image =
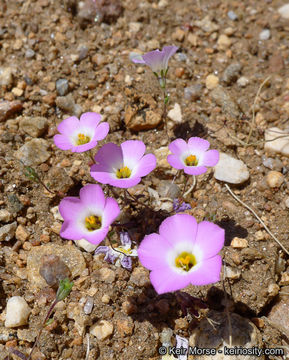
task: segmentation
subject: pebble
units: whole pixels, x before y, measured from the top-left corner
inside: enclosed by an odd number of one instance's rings
[[[219,85],[214,89],[212,90],[211,95],[216,104],[222,107],[222,111],[227,115],[235,119],[240,117],[240,113],[239,109],[237,105],[231,97],[230,93],[223,88],[223,87]]]
[[[247,86],[249,83],[249,79],[243,76],[241,77],[237,80],[237,85],[243,88]]]
[[[37,288],[41,288],[47,285],[45,281],[39,273],[39,271],[41,264],[39,260],[45,255],[53,254],[58,256],[62,262],[66,264],[70,271],[71,275],[71,279],[81,275],[86,268],[86,264],[83,256],[80,250],[75,247],[75,245],[60,245],[53,243],[49,243],[43,245],[31,248],[27,255],[27,274],[28,280],[32,286]]]
[[[238,20],[238,16],[236,15],[234,11],[230,10],[227,14],[230,20],[234,21]]]
[[[210,16],[208,14],[207,16],[203,18],[203,19],[199,21],[195,21],[195,25],[203,30],[204,32],[209,33],[209,34],[219,30],[219,25],[210,20]]]
[[[289,337],[289,298],[288,295],[285,299],[285,297],[278,301],[272,308],[268,316],[269,321],[278,329],[288,337]]]
[[[17,222],[16,221],[10,224],[5,225],[1,227],[0,228],[0,242],[3,241],[10,241],[14,237],[17,226]]]
[[[69,113],[70,115],[74,115],[78,117],[81,115],[82,111],[82,109],[80,105],[76,104],[72,95],[73,94],[69,94],[65,96],[58,96],[55,101],[57,106],[62,110]]]
[[[218,39],[217,42],[217,43],[219,50],[226,50],[231,46],[232,42],[230,38],[226,35],[225,34],[221,34]]]
[[[279,188],[282,184],[284,181],[284,175],[281,173],[277,171],[269,171],[269,172],[266,177],[266,181],[269,186],[269,187],[274,188]]]
[[[220,158],[218,164],[214,168],[214,175],[215,179],[226,182],[234,184],[240,184],[248,180],[250,175],[247,166],[240,160],[238,160],[224,153],[220,153]]]
[[[140,22],[131,22],[127,25],[129,25],[129,28],[130,32],[136,33],[139,32],[142,26],[142,23]]]
[[[241,270],[239,269],[228,266],[226,268],[226,277],[233,280],[239,279],[241,276]]]
[[[42,117],[25,117],[21,119],[20,118],[19,127],[23,132],[24,132],[32,137],[36,138],[41,136],[47,131],[48,127],[48,122],[46,118]]]
[[[56,90],[58,95],[63,96],[67,95],[69,91],[69,84],[67,79],[58,79],[56,82]]]
[[[274,297],[278,295],[280,289],[278,285],[273,283],[271,283],[268,287],[268,293],[270,297]]]
[[[182,117],[181,108],[179,104],[177,103],[175,103],[174,106],[175,107],[168,112],[168,117],[176,123],[181,123],[182,121]]]
[[[259,37],[259,39],[265,41],[270,39],[271,33],[269,29],[264,29],[260,32]]]
[[[189,33],[187,38],[190,44],[195,47],[198,45],[198,36],[196,34],[190,33]]]
[[[111,301],[109,300],[111,300],[109,295],[105,294],[104,294],[101,299],[102,303],[107,304]]]
[[[9,67],[0,67],[0,86],[7,86],[8,88],[12,87],[13,83],[13,69]]]
[[[52,155],[48,152],[49,144],[47,141],[43,139],[36,138],[29,141],[27,142],[22,146],[19,149],[15,154],[16,158],[20,160],[27,166],[36,166],[41,164],[48,160],[50,157]]]
[[[161,122],[162,121],[162,117],[160,113],[150,110],[149,108],[139,113],[134,108],[129,105],[128,105],[125,111],[125,118],[124,120],[127,128],[133,131],[140,131],[153,129],[157,127]]]
[[[286,201],[285,199],[285,204],[288,209],[289,207],[289,197],[287,197]]]
[[[149,282],[149,272],[145,269],[141,267],[138,267],[133,270],[133,271],[130,278],[130,282],[140,287],[146,286]]]
[[[92,326],[89,331],[90,333],[91,334],[95,336],[98,340],[102,341],[112,335],[113,331],[113,324],[112,324],[106,320],[100,320],[99,322],[93,325]]]
[[[25,56],[27,59],[31,59],[35,57],[35,55],[36,55],[34,50],[32,49],[27,49],[25,52]]]
[[[91,253],[91,252],[95,251],[95,250],[97,247],[97,245],[91,243],[84,239],[79,240],[75,241],[75,244],[79,247],[86,251],[87,252]]]
[[[192,334],[189,339],[189,345],[194,348],[196,346],[199,348],[213,348],[217,350],[213,360],[224,360],[228,357],[224,353],[224,348],[229,346],[228,343],[228,320],[226,312],[219,312],[212,310],[207,314],[207,318],[203,318],[198,324],[196,328],[192,330]],[[230,319],[231,329],[230,334],[235,341],[233,340],[232,349],[236,343],[238,347],[245,348],[262,347],[262,337],[259,331],[253,323],[247,319],[242,317],[239,315],[234,313],[230,313]],[[234,355],[230,354],[230,360],[240,360],[245,358],[247,360],[256,360],[256,355],[246,355],[245,357],[241,355]],[[199,355],[196,359],[201,360],[211,359],[213,356],[205,355]],[[214,328],[207,320],[208,317],[214,324]],[[262,355],[257,359],[264,360],[264,356]]]
[[[165,197],[173,199],[177,199],[181,192],[179,186],[171,181],[167,180],[163,180],[159,182],[157,186],[157,191],[160,197]]]
[[[39,269],[39,273],[49,286],[53,287],[54,286],[58,287],[59,283],[59,281],[64,279],[66,278],[70,278],[70,271],[67,265],[61,260],[59,256],[53,254],[49,254],[47,255],[43,255],[40,260],[41,264],[40,268]]]
[[[200,99],[201,96],[203,91],[203,85],[201,84],[196,84],[189,87],[186,87],[184,90],[184,97],[186,100],[195,101],[199,99]]]
[[[214,89],[218,86],[219,82],[219,78],[213,74],[211,74],[206,77],[206,88],[210,90]]]
[[[248,241],[246,239],[237,237],[234,237],[232,240],[230,245],[234,248],[239,249],[247,248],[248,246]]]
[[[289,285],[289,272],[283,272],[281,276],[280,283],[281,286],[285,286]]]
[[[172,168],[167,161],[167,157],[170,153],[168,146],[164,146],[159,148],[154,151],[154,155],[156,156],[157,162],[157,168],[164,171],[167,170],[172,170]]]
[[[272,170],[281,171],[283,167],[283,164],[278,158],[274,159],[270,157],[268,159],[264,154],[262,157],[262,164],[266,167]]]
[[[29,238],[30,234],[23,225],[19,225],[16,230],[15,235],[16,239],[22,242],[24,242]]]
[[[0,101],[0,122],[4,121],[12,115],[17,112],[21,111],[23,107],[22,103],[19,101]]]
[[[282,18],[287,19],[289,19],[289,3],[288,3],[284,5],[279,8],[278,11]]]
[[[173,34],[172,35],[172,39],[176,41],[182,42],[184,40],[186,32],[185,34],[185,31],[180,28],[177,28]]]
[[[12,220],[13,218],[12,214],[7,210],[5,209],[0,209],[0,222],[2,222],[6,223]]]
[[[87,300],[86,301],[83,309],[85,314],[88,315],[92,312],[93,307],[94,303],[93,297],[88,296]]]
[[[265,132],[265,141],[267,141],[264,146],[264,149],[269,152],[281,153],[281,154],[286,156],[289,157],[289,135],[281,138],[279,138],[273,141],[269,141],[277,137],[288,134],[288,131],[284,131],[276,127],[273,127],[268,129]]]
[[[222,80],[226,85],[230,85],[236,81],[238,77],[238,76],[242,69],[242,65],[239,63],[232,63],[234,64],[230,64],[225,70],[223,74]]]
[[[114,282],[115,280],[115,271],[111,270],[113,269],[105,268],[101,268],[99,271],[99,279],[104,282],[106,283],[110,283],[110,284]]]
[[[23,297],[19,296],[14,296],[10,298],[9,299],[7,303],[6,314],[5,323],[5,327],[12,328],[24,325],[26,325],[31,310]]]
[[[123,337],[134,334],[133,333],[134,327],[134,323],[132,319],[128,317],[127,318],[123,317],[120,319],[118,319],[116,323],[117,329],[117,330],[122,338]]]

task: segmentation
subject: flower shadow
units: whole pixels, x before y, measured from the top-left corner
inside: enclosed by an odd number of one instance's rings
[[[189,121],[182,122],[182,123],[175,126],[173,130],[174,134],[176,138],[181,138],[185,140],[187,140],[191,137],[200,137],[205,138],[207,134],[207,130],[206,129],[201,123],[196,120],[192,128],[191,125]]]
[[[248,232],[245,228],[240,225],[236,224],[236,221],[231,218],[227,217],[219,221],[216,221],[217,226],[218,225],[225,230],[225,246],[230,246],[231,243],[234,237],[246,238],[248,236]]]

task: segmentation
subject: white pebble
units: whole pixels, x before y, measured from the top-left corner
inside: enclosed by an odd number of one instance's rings
[[[240,160],[238,160],[224,153],[220,153],[220,158],[218,163],[215,167],[215,171],[214,176],[217,180],[219,180],[234,184],[240,184],[244,182],[249,179],[249,172],[247,166]]]
[[[261,31],[259,35],[259,39],[265,41],[265,40],[269,40],[271,35],[270,31],[269,29],[265,29]]]
[[[280,153],[285,156],[289,157],[289,139],[289,133],[280,129],[276,127],[268,128],[265,132],[265,140],[266,142],[264,147],[266,151],[271,152]],[[275,139],[276,137],[276,140],[272,141],[271,140]],[[288,135],[287,137],[283,135]],[[279,137],[283,136],[285,137]]]
[[[237,81],[237,85],[241,87],[246,87],[248,85],[249,81],[246,77],[242,76],[244,77],[240,77]]]
[[[19,296],[13,296],[8,300],[7,305],[6,312],[5,327],[7,327],[12,328],[28,324],[27,323],[28,317],[30,313],[31,310],[28,305],[24,298],[23,298]]]
[[[76,239],[75,244],[78,246],[83,249],[87,252],[92,252],[96,249],[97,245],[91,243],[84,239],[80,239],[82,240],[77,240]]]
[[[110,336],[113,332],[113,325],[107,321],[106,320],[102,320],[95,324],[91,327],[89,332],[93,335],[99,340],[103,340]]]
[[[175,103],[174,106],[175,107],[168,112],[168,117],[176,123],[181,123],[182,121],[182,115],[180,105],[177,103]]]
[[[286,4],[279,8],[278,11],[281,16],[282,17],[286,19],[289,19],[289,3],[287,4]]]

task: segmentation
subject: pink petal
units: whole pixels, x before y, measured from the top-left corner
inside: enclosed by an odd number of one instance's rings
[[[85,144],[75,146],[71,147],[70,151],[71,150],[73,152],[79,153],[87,151],[93,148],[97,145],[97,141],[91,141]]]
[[[194,244],[196,240],[197,226],[197,222],[195,218],[187,214],[176,214],[165,219],[162,223],[159,228],[159,232],[161,236],[167,240],[173,248],[178,242],[189,242],[192,244]]]
[[[66,198],[62,199],[59,205],[59,211],[64,220],[71,220],[76,219],[83,208],[83,206],[79,198],[75,197],[64,197]]]
[[[62,225],[60,232],[60,236],[63,238],[71,240],[79,240],[83,238],[83,232],[79,227],[75,221],[71,220],[72,221],[64,221],[64,223]]]
[[[95,132],[94,136],[92,140],[100,140],[104,139],[107,135],[109,131],[109,124],[106,122],[99,124],[96,129]]]
[[[96,208],[103,209],[105,205],[105,197],[101,187],[99,185],[95,184],[89,184],[80,189],[80,199],[82,203],[86,206],[90,206],[92,205]]]
[[[143,266],[151,270],[157,269],[169,266],[166,260],[166,252],[171,249],[171,245],[166,239],[159,235],[155,233],[145,236],[140,245],[137,251],[139,259]]]
[[[167,160],[170,165],[174,168],[179,170],[184,168],[185,166],[181,160],[180,160],[178,156],[170,154],[170,155],[167,156]]]
[[[210,147],[210,143],[208,141],[198,137],[191,137],[188,141],[188,147],[192,152],[192,154],[198,155],[205,151]]]
[[[221,256],[217,255],[209,259],[204,260],[196,270],[189,273],[190,283],[193,285],[201,286],[199,285],[205,285],[218,282],[220,279],[220,273],[222,264],[222,260]]]
[[[225,232],[222,228],[215,224],[207,221],[204,221],[200,223],[199,222],[198,226],[195,245],[199,247],[201,250],[205,259],[207,259],[217,255],[224,245],[225,236]]]
[[[201,165],[208,166],[214,166],[218,163],[219,159],[219,152],[216,150],[209,150],[204,153],[201,161]]]
[[[110,185],[121,188],[129,188],[134,186],[138,184],[141,180],[141,178],[136,176],[135,177],[124,179],[118,179],[112,178],[110,182],[109,183]]]
[[[180,155],[188,150],[188,144],[182,139],[180,138],[175,140],[169,144],[169,150],[175,155]]]
[[[120,209],[118,204],[116,200],[112,198],[107,198],[106,201],[103,213],[103,226],[106,227],[110,226],[113,222],[119,215],[120,213]]]
[[[68,136],[70,136],[79,128],[80,124],[80,123],[77,117],[73,116],[68,118],[67,118],[60,123],[57,128],[57,129],[59,132]]]
[[[112,173],[105,171],[98,171],[104,169],[104,170],[108,170],[106,165],[94,165],[91,167],[91,171],[90,173],[93,178],[97,181],[103,184],[108,184],[112,185],[111,182],[113,180]]]
[[[54,136],[54,142],[56,146],[62,150],[69,150],[74,146],[71,142],[69,137],[65,135],[58,134]]]
[[[124,162],[128,167],[130,163],[132,168],[133,167],[137,164],[144,154],[146,149],[146,148],[145,144],[141,141],[137,140],[129,140],[122,143],[121,146],[122,151],[123,155]]]
[[[164,54],[158,50],[154,50],[143,55],[143,59],[148,66],[151,67],[152,71],[158,73],[159,73],[161,69],[165,70],[163,63],[163,58]]]
[[[190,284],[190,277],[186,274],[180,274],[172,270],[168,266],[154,270],[150,274],[150,279],[153,286],[159,295],[160,294],[176,291],[184,288]]]
[[[165,46],[162,50],[163,54],[164,52],[163,61],[166,70],[168,67],[168,62],[170,58],[170,57],[174,55],[178,49],[178,47],[174,46]]]
[[[207,170],[208,169],[204,166],[186,166],[184,167],[184,171],[186,174],[193,175],[199,175],[205,173]]]
[[[152,154],[148,154],[144,156],[143,156],[141,160],[139,161],[137,165],[137,169],[134,173],[134,176],[141,177],[148,175],[149,173],[155,169],[156,165],[156,157]]]
[[[122,151],[120,147],[113,143],[108,143],[101,147],[95,156],[95,160],[97,164],[98,163],[103,166],[102,172],[103,171],[113,171],[113,168],[119,168],[123,163],[123,156]],[[101,171],[99,167],[98,169],[94,164],[92,167],[94,172],[95,171]],[[103,169],[105,168],[106,170]]]
[[[105,227],[98,230],[92,231],[88,233],[83,234],[82,237],[83,238],[89,242],[93,244],[97,245],[102,242],[105,238],[107,234],[109,229],[108,227]]]
[[[93,129],[95,129],[101,120],[101,115],[97,113],[93,112],[87,112],[83,114],[82,114],[80,118],[80,123],[82,127],[87,127]]]

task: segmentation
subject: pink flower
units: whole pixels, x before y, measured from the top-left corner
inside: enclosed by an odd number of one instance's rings
[[[182,139],[175,139],[169,146],[169,150],[173,153],[167,156],[167,160],[171,166],[177,169],[183,169],[186,174],[193,175],[199,175],[205,173],[207,170],[207,166],[214,166],[218,163],[219,159],[219,152],[216,150],[208,150],[210,143],[206,140],[202,139],[198,137],[191,137],[187,143]]]
[[[143,55],[134,54],[131,58],[131,60],[135,63],[139,63],[148,65],[156,76],[161,78],[165,77],[168,69],[168,62],[171,56],[173,56],[178,49],[178,47],[174,46],[165,46],[161,52],[159,49],[147,53]]]
[[[156,166],[156,157],[152,154],[144,155],[146,149],[145,145],[142,141],[134,140],[127,140],[119,146],[115,144],[111,143],[106,144],[100,148],[95,157],[96,164],[92,165],[91,170],[91,175],[94,179],[103,184],[109,184],[121,188],[128,188],[134,186],[140,182],[142,177],[150,173]]]
[[[84,239],[90,242],[90,243],[98,245],[106,236],[110,226],[120,213],[119,207],[116,201],[112,198],[105,198],[104,194],[100,186],[95,184],[89,184],[80,189],[80,198],[74,197],[67,197],[60,201],[59,210],[64,220],[60,233],[61,237],[72,240],[79,240]]]
[[[74,116],[68,118],[64,120],[59,124],[57,128],[60,133],[54,136],[55,145],[59,148],[63,150],[70,150],[73,152],[84,152],[93,148],[96,146],[98,141],[104,139],[107,135],[109,131],[109,124],[106,122],[99,124],[101,120],[101,115],[93,112],[88,112],[81,115],[80,120]]]
[[[224,245],[224,230],[215,224],[205,221],[198,224],[193,216],[186,214],[176,214],[164,220],[159,228],[159,234],[155,233],[145,236],[138,249],[138,256],[143,266],[151,270],[150,276],[151,282],[158,294],[179,290],[184,288],[190,284],[195,285],[205,285],[219,281],[222,262],[221,256],[217,255]]]

